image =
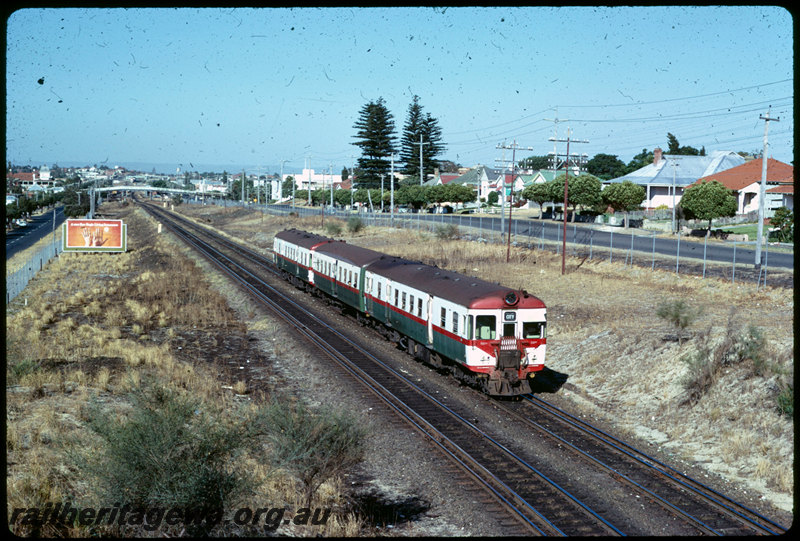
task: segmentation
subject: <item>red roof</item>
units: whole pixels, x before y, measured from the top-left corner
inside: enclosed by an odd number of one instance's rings
[[[442,184],[446,184],[459,177],[460,175],[456,173],[442,173],[441,172],[440,177]]]
[[[699,179],[692,185],[699,184],[705,181],[715,180],[721,183],[731,190],[738,191],[756,182],[760,182],[762,177],[762,158],[749,161],[743,164]],[[771,158],[767,159],[767,183],[793,184],[793,166]]]
[[[793,194],[793,184],[782,184],[766,190],[769,193],[784,193]]]

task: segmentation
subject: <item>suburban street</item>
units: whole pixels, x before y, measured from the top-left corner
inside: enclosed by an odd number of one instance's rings
[[[616,232],[602,230],[595,224],[567,223],[567,244],[578,242],[587,246],[591,243],[594,247],[619,249],[620,256],[631,247],[631,239],[633,239],[633,250],[672,257],[679,253],[680,257],[693,258],[702,260],[704,248],[702,239],[687,240],[684,236],[680,241],[680,252],[678,252],[679,239],[655,236],[651,233],[637,229],[616,228]],[[531,243],[541,239],[544,229],[544,242],[560,242],[564,223],[546,219],[542,220],[525,218],[513,219],[512,232],[518,236],[531,236]],[[734,242],[708,242],[706,249],[706,260],[732,264],[734,256]],[[738,242],[735,248],[736,265],[755,264],[755,244]],[[767,263],[768,267],[794,268],[794,257],[792,253],[769,251]],[[459,215],[437,215],[421,214],[419,219],[459,224]],[[495,231],[501,230],[501,217],[482,217],[481,227]],[[460,223],[465,226],[478,226],[478,219],[474,217],[462,216]],[[762,249],[762,259],[765,255],[766,250]]]
[[[34,216],[27,221],[28,225],[10,232],[6,232],[6,259],[9,259],[19,252],[28,248],[33,245],[45,236],[53,233],[53,212],[52,209],[44,213]],[[58,206],[56,210],[55,227],[59,227],[63,223],[65,219],[63,206]]]

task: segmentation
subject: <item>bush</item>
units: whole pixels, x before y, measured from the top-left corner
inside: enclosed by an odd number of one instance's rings
[[[780,391],[776,397],[776,401],[779,413],[788,417],[793,417],[793,406],[794,402],[793,393],[793,386],[791,383],[785,385]]]
[[[443,240],[450,240],[459,238],[460,233],[457,225],[451,223],[449,224],[445,224],[437,225],[435,230],[435,234],[438,239]]]
[[[681,346],[683,334],[688,326],[701,315],[701,311],[693,309],[683,299],[671,301],[663,301],[657,308],[656,313],[660,318],[664,319],[676,327],[678,340]]]
[[[365,225],[362,219],[358,217],[350,217],[347,222],[347,226],[348,230],[352,235],[359,232],[365,228]]]
[[[303,484],[305,504],[310,508],[312,496],[325,481],[349,469],[361,461],[363,457],[366,431],[357,419],[346,414],[326,409],[319,413],[313,412],[300,402],[274,401],[262,408],[251,426],[255,433],[266,436],[271,445],[272,464],[283,468],[294,476]]]
[[[325,229],[328,234],[332,236],[336,236],[341,235],[342,229],[342,224],[336,221],[326,223]]]
[[[94,477],[99,498],[105,502],[120,502],[145,509],[154,507],[205,510],[211,516],[222,512],[226,504],[247,485],[246,480],[239,478],[229,467],[244,442],[242,427],[220,422],[203,409],[199,400],[162,387],[146,388],[133,393],[133,409],[122,423],[94,403],[87,409],[88,425],[104,442],[99,456],[74,456],[77,467]],[[190,535],[207,534],[215,524],[208,521],[185,525]]]

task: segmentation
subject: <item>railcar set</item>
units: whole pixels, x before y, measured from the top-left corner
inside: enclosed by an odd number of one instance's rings
[[[361,324],[373,327],[416,358],[438,368],[450,368],[459,379],[493,396],[514,396],[531,392],[530,381],[544,366],[546,343],[546,307],[542,301],[526,292],[407,259],[392,256],[305,231],[290,229],[276,234],[274,240],[275,263],[286,279],[296,286],[323,297],[356,317]]]

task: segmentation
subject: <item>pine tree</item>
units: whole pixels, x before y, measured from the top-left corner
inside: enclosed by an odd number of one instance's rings
[[[433,174],[439,162],[435,158],[443,152],[446,146],[442,144],[441,130],[436,119],[428,113],[424,114],[419,103],[419,96],[415,95],[409,108],[401,139],[400,159],[404,164],[403,173],[414,179],[420,178],[420,142],[422,142],[422,155],[423,175]]]
[[[385,105],[382,97],[375,101],[371,101],[362,107],[357,120],[353,127],[358,131],[355,136],[357,140],[353,144],[361,148],[362,156],[357,161],[361,174],[355,179],[359,187],[368,188],[380,187],[381,174],[388,177],[391,166],[390,157],[395,151],[396,136],[394,134],[395,126],[393,117]]]

